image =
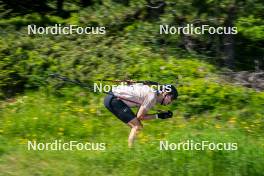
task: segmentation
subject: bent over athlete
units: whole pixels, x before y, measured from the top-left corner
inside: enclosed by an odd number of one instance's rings
[[[158,118],[162,119],[171,118],[173,113],[169,111],[167,112],[162,112],[155,114],[148,114],[148,112],[155,104],[159,103],[163,105],[167,105],[177,98],[178,94],[177,89],[172,85],[164,85],[167,87],[161,91],[157,91],[146,85],[138,84],[134,84],[132,85],[121,85],[112,90],[112,92],[105,97],[104,104],[107,109],[111,112],[118,118],[129,126],[130,126],[131,130],[128,139],[128,147],[132,147],[134,141],[137,133],[143,128],[141,120],[146,120]],[[131,109],[131,107],[139,107],[138,111],[136,115],[134,113]]]

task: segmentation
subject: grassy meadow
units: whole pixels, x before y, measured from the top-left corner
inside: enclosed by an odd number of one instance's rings
[[[127,149],[127,136],[130,129],[107,111],[103,105],[103,95],[87,92],[80,88],[72,86],[67,86],[54,93],[52,88],[44,87],[37,91],[30,91],[1,102],[1,142],[0,146],[1,156],[0,169],[2,175],[259,175],[263,175],[264,153],[263,124],[263,105],[264,93],[240,87],[229,84],[211,72],[215,67],[195,59],[191,61],[187,60],[173,59],[170,64],[163,65],[169,70],[189,73],[193,70],[193,74],[183,76],[179,81],[179,88],[180,98],[170,107],[163,107],[174,111],[173,119],[166,120],[156,120],[143,122],[144,129],[138,136],[135,147],[131,149]],[[27,141],[48,142],[53,142],[54,140],[88,142],[101,142],[106,143],[106,150],[102,151],[39,151],[27,150]],[[228,143],[237,143],[238,147],[237,151],[206,150],[202,151],[188,150],[160,150],[160,141],[167,141],[175,143],[191,140],[198,142],[204,141]],[[190,66],[186,69],[185,64]]]

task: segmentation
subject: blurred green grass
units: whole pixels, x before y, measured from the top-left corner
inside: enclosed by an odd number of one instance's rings
[[[169,69],[171,73],[182,73],[183,77],[179,81],[179,89],[180,95],[179,100],[169,109],[173,109],[174,115],[172,119],[164,121],[158,120],[143,122],[145,128],[139,136],[133,149],[127,149],[127,137],[129,129],[103,107],[103,96],[86,92],[79,87],[67,86],[58,91],[60,96],[53,93],[51,89],[44,87],[37,91],[29,91],[6,101],[1,101],[0,150],[1,154],[0,167],[1,175],[140,175],[263,175],[264,153],[263,126],[263,92],[256,92],[252,90],[227,83],[216,75],[212,66],[195,60],[178,60],[172,59],[163,64],[168,68],[161,71],[164,76]],[[27,151],[27,140],[35,140],[39,142],[51,142],[55,140],[89,142],[106,142],[106,151]],[[184,142],[188,140],[201,141],[238,143],[238,151],[186,151],[182,150],[168,151],[159,151],[159,140],[167,140],[172,143]],[[157,60],[162,67],[162,61]]]

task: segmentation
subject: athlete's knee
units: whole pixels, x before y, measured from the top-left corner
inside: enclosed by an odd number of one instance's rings
[[[141,125],[137,125],[132,128],[136,129],[134,130],[138,132],[142,130],[143,128],[143,126]]]

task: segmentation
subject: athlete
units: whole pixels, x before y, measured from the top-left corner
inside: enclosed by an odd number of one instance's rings
[[[163,85],[161,90],[156,90],[147,85],[137,84],[133,84],[131,85],[121,85],[116,87],[105,97],[104,104],[107,109],[111,112],[119,119],[130,127],[131,129],[128,139],[128,145],[130,149],[132,147],[137,134],[143,127],[141,121],[144,120],[157,119],[155,118],[164,119],[171,118],[173,114],[171,111],[166,112],[162,112],[155,114],[148,114],[148,112],[154,105],[158,103],[162,105],[169,105],[172,101],[177,99],[178,93],[176,88],[172,85]],[[136,114],[131,110],[131,107],[137,107],[139,108]]]

